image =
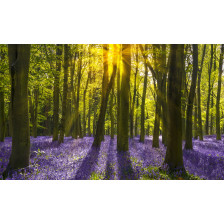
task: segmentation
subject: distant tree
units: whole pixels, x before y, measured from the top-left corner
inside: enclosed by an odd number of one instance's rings
[[[218,85],[217,93],[216,106],[216,138],[217,140],[221,140],[220,123],[220,102],[221,86],[221,81],[223,70],[223,58],[224,48],[224,44],[222,44],[221,47],[220,57],[219,64],[219,68]]]
[[[198,103],[197,101],[198,111],[198,130],[199,140],[201,140],[202,142],[203,138],[202,124],[201,111],[201,88],[200,90],[201,82],[201,77],[204,61],[206,50],[206,44],[204,44],[202,57],[200,69],[198,72],[198,82],[197,86],[198,84],[197,93],[197,97]]]
[[[186,128],[186,136],[185,149],[193,149],[192,142],[192,118],[193,104],[195,95],[197,79],[198,67],[198,46],[197,44],[193,44],[193,68],[192,79],[189,96],[188,97],[187,111]]]
[[[62,110],[62,113],[61,126],[59,142],[61,143],[64,142],[65,128],[66,110],[67,95],[68,85],[68,72],[69,54],[69,48],[67,44],[65,44],[64,47],[64,75],[63,92]]]
[[[210,104],[211,88],[211,76],[213,61],[213,44],[211,44],[211,51],[210,64],[208,74],[208,93],[207,102],[206,117],[205,132],[206,135],[210,134],[209,133],[209,120]]]
[[[56,71],[54,75],[54,84],[53,101],[53,141],[57,141],[58,140],[59,126],[59,85],[60,81],[61,65],[62,47],[62,45],[61,44],[57,44],[56,53]]]
[[[146,59],[144,65],[145,65],[145,69],[144,84],[142,97],[141,112],[141,127],[140,138],[140,142],[143,142],[144,144],[145,134],[145,103],[146,95],[147,85],[148,71]],[[146,43],[145,48],[146,53],[148,49],[148,45]]]

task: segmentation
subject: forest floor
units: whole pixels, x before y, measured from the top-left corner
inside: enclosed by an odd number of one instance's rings
[[[183,150],[184,164],[188,174],[175,173],[171,174],[165,170],[160,168],[164,160],[166,149],[160,141],[160,148],[152,148],[152,137],[150,136],[145,138],[145,143],[140,143],[137,137],[129,141],[129,152],[117,152],[116,147],[116,136],[113,140],[109,136],[105,136],[105,140],[102,143],[100,149],[92,148],[93,137],[86,137],[82,139],[73,139],[70,137],[66,137],[63,143],[59,145],[58,142],[52,142],[52,137],[40,136],[36,138],[31,137],[31,143],[30,166],[24,169],[13,171],[12,176],[6,179],[60,180],[67,180],[86,179],[95,180],[102,179],[111,180],[128,179],[132,180],[141,179],[145,180],[152,179],[224,179],[224,145],[223,141],[217,141],[215,136],[205,136],[203,141],[193,140],[193,144],[194,150],[189,151]],[[0,143],[0,179],[2,179],[1,175],[7,165],[11,151],[11,138],[6,137],[4,143]]]

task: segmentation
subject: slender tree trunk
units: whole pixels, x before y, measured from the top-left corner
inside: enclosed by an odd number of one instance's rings
[[[211,115],[210,122],[210,135],[214,134],[213,133],[213,106],[214,105],[213,101],[214,103],[213,98],[214,100],[213,93],[214,95],[213,90],[213,86],[212,84],[211,93],[211,113],[210,117]]]
[[[105,85],[106,91],[104,96],[104,91],[102,91],[102,95],[101,102],[100,112],[97,124],[96,130],[96,134],[94,138],[93,146],[96,147],[100,147],[104,131],[104,126],[107,104],[110,92],[114,83],[115,78],[116,74],[117,66],[117,47],[118,46],[114,45],[113,66],[113,72],[109,83],[106,87]]]
[[[145,100],[146,96],[147,84],[148,70],[147,65],[145,60],[144,66],[145,64],[145,69],[144,84],[142,97],[141,112],[141,129],[140,138],[140,142],[143,142],[144,144],[145,134],[145,125],[144,127],[145,123]],[[148,49],[147,44],[145,47],[145,51],[149,50]]]
[[[120,140],[118,145],[117,146],[117,150],[120,151],[128,151],[129,147],[128,125],[129,109],[129,104],[130,84],[131,62],[131,45],[129,44],[126,44],[122,45],[122,58],[123,70],[121,83],[120,102]]]
[[[135,79],[134,84],[134,91],[132,104],[131,109],[130,116],[131,114],[130,119],[130,138],[133,138],[134,132],[134,111],[135,107],[136,91],[137,91],[136,88],[137,79],[138,69],[138,43],[136,46],[136,67],[134,81]]]
[[[168,130],[167,149],[164,163],[168,165],[169,169],[174,170],[180,170],[178,169],[184,170],[183,158],[182,149],[182,135],[181,104],[181,86],[183,73],[184,59],[184,45],[179,45],[173,44],[175,45],[171,45],[171,50],[170,54],[171,54],[169,67],[168,84],[167,98],[168,104]]]
[[[74,134],[74,138],[77,139],[78,135],[79,137],[81,133],[79,133],[80,128],[78,127],[80,127],[79,120],[80,122],[79,117],[79,108],[80,92],[80,87],[82,72],[81,73],[82,63],[82,55],[80,51],[79,55],[78,70],[78,77],[77,88],[77,92],[75,104],[75,123]]]
[[[220,57],[219,64],[219,69],[218,86],[217,92],[216,105],[216,138],[217,140],[221,140],[220,123],[220,101],[221,85],[221,80],[223,69],[222,71],[223,63],[223,58],[224,48],[224,44],[222,44],[221,47]]]
[[[4,180],[8,175],[8,170],[13,169],[23,168],[29,166],[30,152],[30,144],[29,123],[28,100],[28,77],[29,71],[30,53],[30,49],[31,45],[13,44],[8,46],[9,65],[11,78],[11,91],[12,113],[12,127],[13,125],[12,134],[12,150],[7,168],[3,174]]]
[[[161,109],[161,99],[162,87],[161,82],[162,84],[162,79],[161,75],[162,75],[160,71],[158,71],[158,61],[157,54],[155,51],[155,67],[157,83],[156,96],[156,102],[155,119],[154,123],[153,138],[152,147],[159,148],[159,141],[160,127]]]
[[[198,139],[198,120],[197,122],[198,116],[197,114],[198,110],[197,101],[197,97],[195,94],[194,105],[194,139]]]
[[[138,116],[136,111],[135,118],[135,136],[138,136]],[[136,109],[138,109],[139,105],[139,100],[137,96],[137,100]]]
[[[213,60],[213,44],[211,44],[211,54],[210,65],[208,75],[209,75],[208,88],[208,94],[207,103],[206,118],[205,130],[205,134],[208,135],[209,131],[209,114],[210,102],[211,86],[211,75]]]
[[[198,68],[198,46],[197,44],[193,44],[193,68],[192,79],[189,96],[188,97],[187,113],[186,128],[186,136],[185,149],[189,149],[189,150],[193,149],[192,140],[192,118],[193,104],[195,95],[197,78]]]
[[[198,130],[199,140],[202,141],[203,141],[203,135],[202,126],[201,109],[201,93],[200,89],[201,77],[203,66],[203,64],[205,56],[206,48],[206,44],[204,44],[202,59],[201,63],[201,67],[198,73],[198,86],[197,90],[198,96],[197,95],[198,103]]]
[[[121,138],[120,133],[120,87],[121,89],[120,84],[120,48],[119,50],[118,65],[117,80],[117,145],[120,144],[120,136]]]
[[[110,111],[111,125],[111,139],[114,139],[114,119],[113,106],[114,102],[113,101],[114,93],[114,89],[112,86],[112,91],[110,101]]]
[[[62,50],[62,46],[61,44],[57,44],[56,53],[56,72],[54,75],[54,84],[53,101],[53,141],[57,141],[58,140],[59,126],[59,84],[60,80],[61,66],[61,60]]]
[[[162,89],[162,142],[166,147],[167,145],[167,98],[166,100],[167,94],[167,75],[166,58],[166,46],[164,43],[162,46],[162,66],[163,72],[162,85],[161,83]]]
[[[0,86],[0,142],[4,142],[5,134],[5,115],[4,112],[5,114],[4,110],[5,112],[4,99],[4,88],[3,86]],[[0,84],[1,85],[1,82]]]
[[[65,127],[66,111],[67,96],[68,82],[68,67],[69,53],[69,49],[67,44],[65,44],[64,47],[64,77],[63,94],[62,109],[62,113],[61,126],[59,142],[61,143],[64,142]]]

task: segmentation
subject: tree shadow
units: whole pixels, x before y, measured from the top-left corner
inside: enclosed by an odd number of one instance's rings
[[[95,164],[97,163],[100,150],[100,147],[94,147],[92,146],[90,150],[76,173],[75,177],[70,179],[73,180],[88,180],[93,170]]]
[[[106,167],[105,175],[105,179],[107,180],[111,180],[115,179],[115,174],[114,176],[115,170],[115,162],[116,164],[115,157],[114,142],[115,140],[114,139],[110,139],[110,142],[108,152]]]
[[[121,180],[136,180],[138,179],[137,176],[134,171],[132,167],[131,161],[130,159],[130,155],[129,151],[117,151],[118,169],[118,178]]]

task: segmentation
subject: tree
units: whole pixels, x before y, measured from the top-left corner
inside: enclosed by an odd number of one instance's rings
[[[102,139],[103,141],[104,128],[105,116],[106,114],[107,104],[110,92],[114,83],[116,75],[117,67],[117,45],[114,45],[113,62],[113,70],[109,83],[106,85],[107,82],[105,80],[108,78],[104,77],[105,85],[104,83],[103,88],[101,98],[101,104],[99,117],[97,122],[96,133],[95,137],[94,138],[93,147],[100,147],[101,143]],[[107,76],[107,71],[108,70],[104,69],[104,76]],[[104,47],[104,50],[109,49],[106,47]],[[104,59],[104,63],[106,60],[106,63],[108,59]],[[104,57],[106,57],[106,54],[104,54]]]
[[[134,134],[134,111],[135,107],[136,95],[137,90],[136,86],[137,82],[138,68],[139,65],[137,64],[139,64],[138,59],[139,61],[138,56],[139,58],[138,50],[139,46],[138,48],[138,43],[136,46],[136,66],[134,80],[134,89],[133,98],[131,106],[130,117],[130,137],[133,138]]]
[[[208,74],[208,94],[207,103],[206,118],[205,130],[205,134],[208,135],[209,127],[209,119],[210,103],[211,87],[211,74],[212,70],[213,58],[213,44],[211,44],[211,51],[210,64]]]
[[[117,145],[117,150],[120,151],[128,151],[129,147],[128,130],[128,126],[129,108],[129,104],[130,84],[131,62],[131,45],[129,44],[126,44],[122,45],[122,60],[123,68],[121,84],[120,97],[120,119],[119,123],[120,127],[120,131],[119,136],[120,134],[120,140]]]
[[[198,111],[198,130],[199,140],[202,141],[203,139],[202,123],[201,112],[201,88],[200,90],[201,82],[201,77],[204,61],[206,50],[206,44],[204,44],[202,57],[200,69],[198,72],[198,81],[197,96],[198,94],[197,98],[198,102],[197,101]]]
[[[30,141],[29,124],[28,101],[28,80],[30,57],[30,51],[31,45],[19,44],[15,44],[11,45],[8,45],[8,50],[9,64],[11,80],[11,92],[12,114],[12,150],[7,168],[6,169],[3,174],[3,177],[6,178],[10,169],[14,169],[23,168],[29,166],[30,152]]]
[[[170,62],[169,66],[168,85],[167,97],[168,109],[168,127],[167,131],[168,135],[167,142],[167,149],[164,163],[167,164],[170,170],[184,170],[183,158],[182,149],[182,131],[181,108],[181,86],[183,73],[184,59],[184,45],[178,44],[172,44],[170,51]]]
[[[53,100],[54,104],[53,109],[53,141],[57,141],[58,139],[59,128],[58,130],[59,123],[59,85],[60,81],[61,65],[62,46],[61,44],[57,44],[56,53],[56,72],[54,75],[54,91]]]
[[[193,149],[192,142],[192,117],[193,105],[195,94],[197,78],[198,68],[198,46],[197,44],[193,44],[193,68],[192,79],[189,96],[188,97],[187,111],[186,128],[186,136],[185,149]]]
[[[145,134],[145,126],[144,128],[145,120],[145,102],[146,94],[147,84],[148,70],[146,60],[145,63],[145,69],[144,84],[142,97],[141,112],[141,129],[140,138],[140,142],[143,142],[144,144]],[[149,50],[148,49],[148,47],[146,44],[145,46],[145,51]]]
[[[4,67],[3,63],[5,59],[5,53],[2,48],[0,51],[0,67],[1,65],[0,72],[0,80],[1,78],[0,85],[0,142],[4,142],[5,134],[5,101],[5,94],[4,85],[3,81],[5,73],[3,67]]]
[[[67,44],[65,44],[64,47],[64,76],[63,93],[62,110],[61,128],[60,133],[59,143],[65,142],[64,141],[65,128],[66,110],[67,95],[68,85],[68,72],[69,54],[69,48]]]
[[[216,106],[216,138],[217,140],[221,140],[220,123],[220,101],[221,85],[221,80],[223,69],[222,71],[223,63],[223,58],[224,48],[224,44],[222,44],[221,47],[220,57],[219,64],[219,68],[218,85],[217,93]]]

